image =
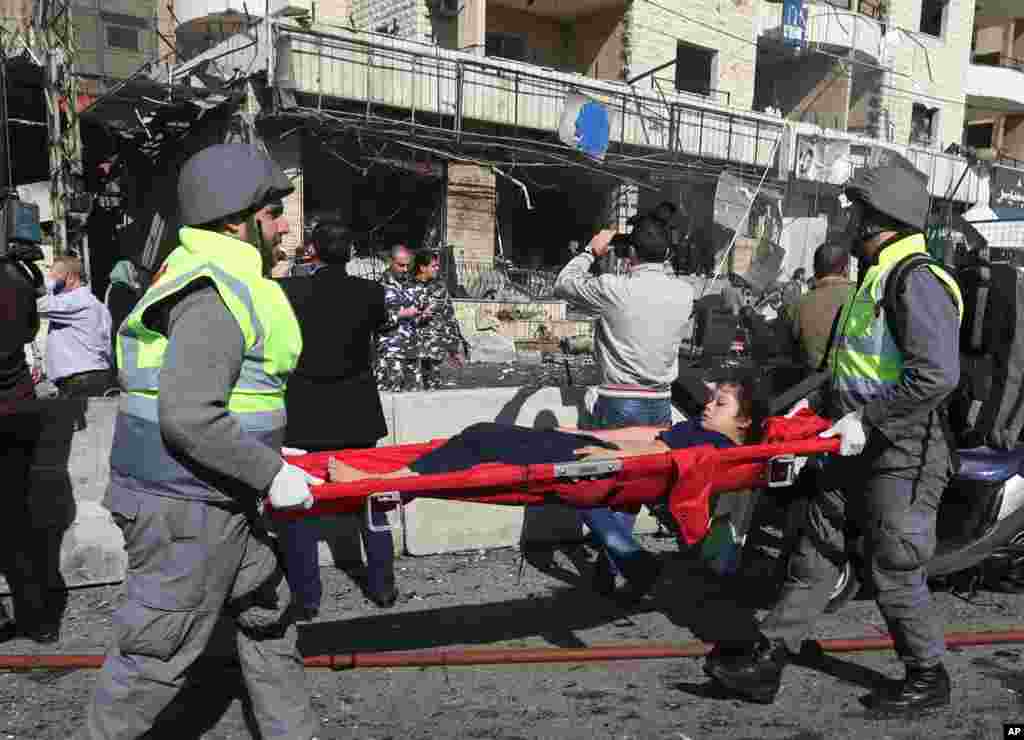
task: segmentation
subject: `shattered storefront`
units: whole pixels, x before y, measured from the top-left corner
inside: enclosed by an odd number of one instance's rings
[[[130,259],[153,271],[177,243],[177,177],[181,166],[187,158],[204,147],[244,133],[235,113],[241,94],[236,92],[199,96],[192,95],[168,96],[165,86],[151,81],[139,81],[122,88],[117,94],[99,99],[82,115],[87,185],[97,196],[88,224],[88,228],[94,288],[101,296],[112,266],[120,259]]]

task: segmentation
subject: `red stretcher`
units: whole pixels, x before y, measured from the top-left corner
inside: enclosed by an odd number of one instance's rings
[[[790,485],[795,475],[795,459],[812,454],[838,451],[839,439],[822,439],[817,436],[832,423],[804,410],[791,418],[773,417],[767,421],[762,443],[725,449],[703,446],[625,458],[533,465],[481,464],[467,471],[391,479],[367,479],[346,483],[326,483],[312,488],[315,504],[309,511],[275,511],[272,516],[285,519],[339,513],[358,513],[372,506],[388,510],[419,497],[502,505],[559,503],[579,508],[609,507],[613,509],[637,511],[641,505],[668,499],[668,507],[687,543],[694,544],[704,537],[710,524],[709,502],[711,495],[722,492]],[[447,441],[438,439],[424,443],[310,454],[289,458],[289,462],[325,480],[330,456],[370,473],[385,473],[399,469]]]

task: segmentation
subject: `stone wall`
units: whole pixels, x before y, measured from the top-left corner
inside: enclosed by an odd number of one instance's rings
[[[447,226],[446,243],[454,246],[454,258],[484,264],[492,264],[495,252],[495,214],[496,200],[495,173],[478,165],[449,163],[448,168],[447,213]]]

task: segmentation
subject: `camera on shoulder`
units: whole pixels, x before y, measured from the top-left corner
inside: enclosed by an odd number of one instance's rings
[[[19,199],[15,194],[0,200],[0,259],[31,263],[45,258],[40,246],[42,239],[39,206]]]

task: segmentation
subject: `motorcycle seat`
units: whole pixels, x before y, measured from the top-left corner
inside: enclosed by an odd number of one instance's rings
[[[1024,467],[1024,445],[1020,445],[1012,450],[1003,450],[995,449],[985,446],[963,449],[959,449],[960,467],[956,479],[995,483],[1002,482],[1021,472]]]

